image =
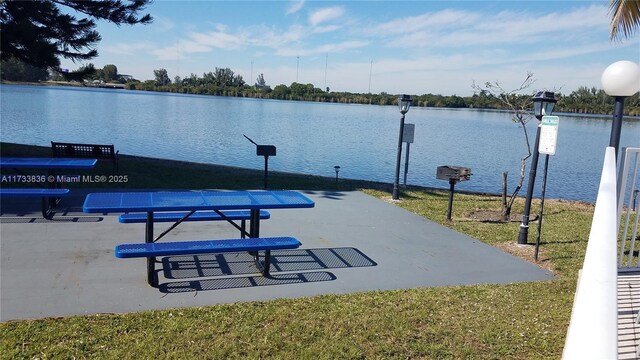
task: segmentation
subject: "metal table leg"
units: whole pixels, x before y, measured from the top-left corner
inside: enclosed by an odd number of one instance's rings
[[[147,281],[149,285],[153,287],[157,287],[157,278],[155,272],[155,267],[156,257],[148,257],[147,260]],[[153,227],[154,219],[153,212],[147,212],[147,220],[145,230],[145,243],[152,243],[154,239],[153,232]]]
[[[259,237],[260,219],[260,209],[251,209],[250,212],[250,227],[249,234],[251,238],[255,238]]]
[[[260,261],[260,251],[252,252],[256,266],[262,274],[262,275],[269,278],[271,259],[271,251],[267,250],[264,255],[264,261]],[[251,238],[259,238],[260,222],[260,209],[251,209],[250,214],[250,227],[249,234]]]
[[[57,189],[61,188],[61,184],[57,181],[57,177],[55,172],[53,171],[55,170],[50,169],[49,171],[48,169],[47,183],[46,187],[50,189]],[[48,199],[48,206],[49,210],[51,210],[58,205],[62,198],[50,197]],[[53,181],[48,181],[52,178],[53,176]]]
[[[50,202],[50,198],[44,197],[42,197],[42,214],[45,220],[51,220],[53,217],[53,213],[52,206]]]

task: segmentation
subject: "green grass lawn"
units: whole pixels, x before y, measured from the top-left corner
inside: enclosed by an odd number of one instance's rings
[[[547,200],[541,240],[540,265],[554,270],[558,279],[545,282],[410,289],[246,303],[124,314],[108,314],[7,322],[0,324],[0,359],[106,358],[159,358],[180,359],[203,358],[359,358],[556,359],[561,356],[572,305],[578,271],[582,264],[593,211],[593,205],[575,202]],[[489,244],[495,245],[533,262],[533,246],[515,247],[520,223],[489,223],[473,220],[468,216],[477,209],[500,210],[500,197],[485,195],[455,194],[453,221],[446,221],[448,192],[431,189],[411,188],[402,193],[397,205]],[[262,171],[130,157],[121,157],[120,173],[128,175],[129,181],[123,186],[137,188],[261,188]],[[361,190],[385,200],[389,198],[390,186],[386,184],[281,173],[272,173],[269,182],[272,188],[345,190]],[[49,156],[48,148],[25,147],[3,143],[0,147],[1,155]],[[528,240],[534,242],[537,228],[533,223]],[[518,199],[513,212],[522,211],[523,201]],[[537,213],[536,202],[531,213]],[[102,170],[110,171],[109,163]]]

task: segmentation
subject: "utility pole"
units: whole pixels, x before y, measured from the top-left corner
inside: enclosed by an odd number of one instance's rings
[[[299,66],[299,56],[297,56],[297,60],[296,73],[296,83],[298,82]]]
[[[177,40],[177,74],[176,74],[179,78],[180,76],[180,55],[179,44],[179,40]]]
[[[326,90],[327,86],[327,76],[328,58],[328,53],[326,54],[325,63],[325,69],[324,86],[324,90]]]
[[[368,90],[369,95],[371,92],[371,82],[372,72],[373,60],[371,60],[370,65],[369,83]]]

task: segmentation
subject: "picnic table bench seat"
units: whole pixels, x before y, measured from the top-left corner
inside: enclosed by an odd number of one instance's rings
[[[250,220],[250,210],[237,210],[235,211],[220,211],[226,217],[224,218],[214,211],[199,211],[194,213],[183,221],[205,221],[234,220]],[[153,217],[154,222],[174,222],[183,218],[188,212],[154,212]],[[147,220],[147,213],[127,213],[119,215],[119,223],[145,223]],[[260,219],[269,219],[271,214],[267,211],[261,209],[260,214]]]
[[[69,194],[70,189],[61,189],[57,188],[55,189],[33,188],[0,188],[0,195],[4,196],[21,197],[56,197],[65,196]]]
[[[57,198],[67,196],[70,191],[69,189],[53,188],[49,189],[43,188],[0,188],[0,196],[7,197],[41,197],[42,201],[42,214],[45,219],[49,220],[53,217],[52,208],[52,203],[47,199],[52,198]]]
[[[246,233],[246,221],[251,219],[251,210],[224,210],[222,211],[197,211],[193,213],[185,212],[153,212],[153,222],[174,222],[179,223],[185,221],[229,221],[240,231],[241,237],[245,237]],[[147,213],[126,213],[119,215],[119,223],[146,223],[147,219]],[[265,210],[259,210],[259,219],[270,219],[270,213]],[[237,220],[241,221],[240,227],[232,222]],[[188,214],[189,216],[185,218]]]
[[[301,246],[300,241],[292,237],[264,237],[260,238],[251,238],[231,239],[166,242],[144,243],[123,244],[115,246],[115,256],[119,258],[154,258],[158,256],[185,255],[190,255],[214,253],[239,252],[249,252],[254,256],[254,260],[258,268],[264,277],[269,277],[272,250],[295,249]],[[153,286],[157,286],[157,279],[154,274],[148,272],[148,277],[149,283]],[[259,251],[264,251],[264,261],[260,260]],[[153,271],[149,266],[148,270]]]

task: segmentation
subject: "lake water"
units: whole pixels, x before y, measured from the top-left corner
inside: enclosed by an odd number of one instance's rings
[[[10,85],[1,85],[0,90],[0,140],[6,142],[50,146],[50,141],[115,144],[120,153],[260,169],[264,166],[264,158],[255,156],[255,146],[244,138],[245,134],[261,144],[274,144],[278,155],[269,159],[269,169],[335,177],[334,166],[341,166],[340,177],[392,182],[394,178],[400,114],[396,106],[334,104],[141,92],[137,91]],[[471,167],[473,175],[470,181],[459,183],[455,189],[497,193],[501,191],[501,172],[509,171],[509,190],[514,188],[519,173],[520,159],[526,152],[522,129],[512,122],[508,113],[482,111],[422,108],[413,107],[406,115],[406,122],[415,124],[415,140],[410,149],[408,184],[448,188],[448,182],[435,179],[436,169],[440,164]],[[546,197],[595,202],[605,147],[609,141],[611,120],[560,116],[557,154],[550,158]],[[640,121],[632,120],[623,122],[620,146],[640,147]],[[540,156],[536,195],[540,192],[544,159]],[[534,142],[536,122],[534,118],[528,126],[530,141]],[[525,192],[528,170],[521,196]]]

